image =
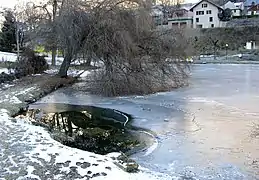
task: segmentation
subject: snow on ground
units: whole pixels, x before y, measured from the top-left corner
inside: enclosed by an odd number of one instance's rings
[[[100,180],[110,179],[117,180],[167,180],[178,179],[176,178],[167,176],[160,173],[152,172],[144,168],[140,168],[140,173],[127,173],[114,164],[115,160],[111,157],[117,157],[120,153],[113,153],[106,155],[101,155],[65,146],[58,142],[52,139],[48,132],[41,127],[30,125],[28,119],[18,118],[14,119],[9,117],[6,109],[0,109],[0,134],[3,136],[0,139],[0,179],[25,179],[29,178],[42,179],[86,179],[96,177],[93,179]]]
[[[0,50],[0,62],[15,62],[17,59],[17,55],[15,53],[1,52]],[[91,64],[92,66],[96,66],[99,67],[103,66],[103,63],[100,61],[92,61]],[[56,65],[60,66],[64,59],[63,57],[56,57]],[[74,61],[70,64],[75,65],[79,65],[85,61],[79,59]],[[52,58],[50,55],[46,57],[45,58],[49,65],[50,63],[51,65]]]
[[[8,103],[19,104],[23,102],[18,99],[19,95],[30,94],[30,92],[34,92],[32,91],[36,89],[36,87],[23,88],[17,89],[13,88],[15,89],[9,89],[7,95],[5,91],[1,91],[1,90],[5,90],[3,89],[14,86],[12,85],[4,84],[6,85],[2,85],[4,86],[0,88],[0,94],[1,94],[0,99],[0,103]]]
[[[9,70],[6,68],[0,68],[0,74],[3,73],[7,73],[5,74],[9,73]]]
[[[15,62],[17,59],[17,55],[15,53],[1,52],[0,50],[0,62],[5,62],[6,61],[11,62]]]
[[[56,57],[56,65],[61,65],[62,61],[63,63],[64,58],[62,57]],[[46,57],[45,58],[48,64],[51,64],[52,60],[52,57],[50,56]]]

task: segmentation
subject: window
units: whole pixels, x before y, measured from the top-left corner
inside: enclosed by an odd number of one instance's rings
[[[207,8],[207,4],[202,4],[202,8]]]
[[[235,14],[236,12],[236,10],[232,10],[234,11]]]
[[[207,14],[212,14],[212,11],[211,10],[207,10],[206,13]]]
[[[209,20],[209,22],[213,22],[213,17],[210,17]]]
[[[199,22],[199,18],[196,18],[196,22]]]
[[[211,24],[212,29],[214,26],[214,24]]]
[[[204,11],[196,11],[196,15],[204,15]]]

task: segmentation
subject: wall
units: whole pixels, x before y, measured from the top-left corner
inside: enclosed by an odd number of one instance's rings
[[[173,19],[168,19],[168,25],[173,28],[176,27],[180,28],[183,24],[186,24],[186,28],[192,28],[192,18],[171,18]]]
[[[233,9],[232,12],[232,16],[241,16],[242,15],[242,11],[239,9]]]

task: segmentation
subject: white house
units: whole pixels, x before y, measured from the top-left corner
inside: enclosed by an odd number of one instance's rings
[[[235,17],[239,17],[243,15],[244,7],[244,2],[240,2],[236,3],[229,1],[221,8],[226,9],[230,9],[232,12],[232,16]]]
[[[218,13],[222,11],[223,9],[218,5],[208,0],[201,0],[189,10],[193,12],[193,28],[209,28],[218,27],[222,27],[222,23],[220,21],[218,17]]]

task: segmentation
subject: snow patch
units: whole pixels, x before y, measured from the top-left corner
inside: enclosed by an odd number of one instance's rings
[[[10,62],[16,62],[17,58],[17,55],[15,53],[1,52],[0,50],[0,61],[3,62],[7,62],[5,61]]]
[[[27,169],[28,174],[24,177],[29,178],[31,178],[41,180],[40,177],[36,176],[37,175],[32,174],[35,169],[33,166],[28,166]]]
[[[18,95],[27,94],[27,93],[36,89],[36,87],[30,87],[32,88],[28,88],[24,90],[19,92],[20,93],[16,93],[16,95]]]
[[[16,96],[12,96],[8,101],[14,104],[19,104],[23,102],[19,100]]]
[[[72,166],[77,167],[77,172],[82,176],[86,175],[89,170],[93,174],[98,173],[104,173],[108,176],[101,176],[94,178],[97,180],[121,179],[126,180],[140,180],[144,179],[155,180],[172,180],[173,177],[160,173],[151,171],[140,166],[140,173],[128,173],[124,171],[114,164],[115,160],[112,159],[118,157],[121,153],[112,153],[105,155],[101,155],[65,146],[51,138],[50,134],[41,127],[32,125],[27,123],[25,119],[17,118],[16,117],[17,123],[13,123],[9,120],[8,111],[4,109],[0,109],[0,121],[5,121],[5,125],[9,126],[13,126],[18,125],[20,130],[24,130],[23,137],[19,140],[25,142],[26,146],[30,146],[31,148],[27,153],[19,152],[23,154],[30,160],[25,162],[37,162],[38,157],[39,158],[45,161],[43,163],[43,169],[45,164],[67,163],[68,161],[69,166],[67,167],[60,168],[60,174],[62,175],[66,172],[70,172]],[[37,167],[27,164],[27,176],[24,178],[32,178],[39,179],[41,178],[33,174]],[[90,166],[84,169],[79,164],[86,163]],[[62,179],[62,177],[57,175],[54,179]],[[96,166],[92,164],[98,164]]]

